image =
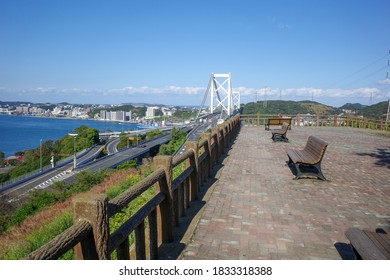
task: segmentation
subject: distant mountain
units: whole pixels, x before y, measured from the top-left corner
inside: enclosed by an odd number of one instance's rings
[[[367,105],[363,105],[359,103],[347,103],[342,106],[338,108],[342,109],[356,111],[356,110],[360,110],[365,107],[367,107]]]
[[[311,101],[292,101],[273,100],[265,101],[252,102],[242,105],[242,114],[254,114],[258,113],[265,114],[280,114],[291,115],[300,113],[301,114],[314,114],[329,115],[345,113],[343,110],[350,110],[352,114],[365,117],[371,119],[385,119],[388,108],[388,102],[386,101],[368,106],[357,103],[348,103],[338,108]]]
[[[370,119],[386,119],[386,116],[388,108],[388,101],[384,101],[370,106],[366,106],[357,111],[358,114]]]
[[[267,101],[250,102],[244,105],[242,110],[243,114],[254,114],[258,113],[265,114],[279,114],[279,113],[287,115],[298,114],[337,114],[342,113],[340,109],[322,104],[317,102],[309,101],[292,101],[272,100]]]
[[[31,102],[17,101],[0,101],[0,106],[18,106],[22,104],[35,104]]]

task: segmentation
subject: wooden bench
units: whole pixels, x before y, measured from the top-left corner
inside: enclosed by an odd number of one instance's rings
[[[350,242],[351,245],[357,258],[357,259],[370,260],[390,260],[390,238],[389,234],[383,233],[374,232],[366,230],[362,230],[357,228],[350,228],[344,233]]]
[[[282,127],[279,129],[270,129],[271,133],[272,133],[272,137],[271,137],[273,141],[283,141],[287,142],[288,140],[287,135],[286,137],[287,131],[290,125],[286,122],[283,122]]]
[[[321,170],[321,162],[325,153],[326,149],[328,145],[325,141],[315,136],[309,136],[306,144],[303,150],[289,149],[287,150],[287,154],[289,158],[288,165],[294,164],[296,169],[296,175],[295,179],[302,178],[308,176],[314,176],[322,180],[326,180]]]
[[[289,124],[289,128],[291,131],[291,124],[292,118],[269,118],[265,124],[265,130],[269,130],[270,129],[270,125],[281,125],[285,122],[287,122]]]

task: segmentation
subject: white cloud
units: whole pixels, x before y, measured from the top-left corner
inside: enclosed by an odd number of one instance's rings
[[[233,90],[239,91],[242,96],[248,96],[258,94],[259,97],[267,95],[267,97],[271,98],[275,97],[276,98],[290,96],[300,97],[305,98],[309,98],[332,97],[336,98],[341,97],[368,97],[372,94],[376,94],[381,92],[377,87],[369,88],[369,87],[353,89],[325,89],[308,87],[294,88],[281,89],[277,88],[258,88],[260,89],[242,87],[238,87]]]
[[[205,89],[204,87],[188,87],[170,86],[160,87],[162,88],[156,87],[150,87],[146,86],[136,87],[129,86],[123,88],[107,90],[107,93],[114,93],[131,94],[129,95],[136,94],[157,94],[155,95],[162,94],[177,94],[194,95],[204,93]]]
[[[384,85],[390,85],[390,78],[386,78],[388,79],[381,80],[377,83],[379,84]]]
[[[186,105],[192,105],[200,104],[207,88],[203,87],[179,86],[171,85],[169,86],[159,87],[141,86],[139,87],[129,86],[121,88],[101,89],[87,88],[77,88],[38,87],[27,89],[11,89],[0,87],[0,100],[13,101],[17,99],[34,102],[59,102],[64,101],[75,103],[81,100],[85,102],[103,102],[103,100],[111,102],[114,100],[118,103],[125,102],[131,100],[139,102],[146,101],[167,104],[172,101]],[[241,86],[233,88],[233,91],[240,92],[242,103],[265,99],[272,100],[278,99],[287,100],[314,100],[328,105],[337,104],[344,102],[358,102],[363,104],[369,101],[382,101],[390,98],[390,90],[383,89],[383,87],[366,87],[351,89],[342,89],[338,88],[328,89],[309,87],[287,88],[283,89],[279,88],[257,88]],[[192,102],[188,104],[185,102]]]

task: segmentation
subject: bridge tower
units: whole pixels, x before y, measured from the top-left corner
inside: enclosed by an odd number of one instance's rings
[[[210,113],[220,112],[220,118],[228,118],[233,114],[234,110],[238,110],[240,107],[240,93],[235,91],[235,92],[232,91],[231,80],[231,74],[216,74],[212,73],[200,108],[197,118],[198,118],[205,104],[206,100],[210,99]]]

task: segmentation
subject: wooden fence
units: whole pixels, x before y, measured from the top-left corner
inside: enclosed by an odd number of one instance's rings
[[[191,202],[197,199],[199,190],[203,183],[211,174],[211,169],[240,129],[240,116],[237,115],[217,127],[212,129],[211,133],[203,133],[200,142],[190,141],[186,142],[186,151],[182,154],[174,157],[170,156],[157,156],[152,160],[156,168],[154,172],[146,178],[120,195],[109,201],[106,195],[87,193],[81,194],[73,199],[73,225],[51,241],[27,256],[26,259],[57,259],[73,248],[75,259],[83,260],[98,259],[110,259],[113,252],[116,252],[117,259],[130,259],[130,246],[129,235],[134,232],[135,239],[135,251],[136,259],[158,259],[158,247],[164,243],[173,242],[175,226],[179,224]],[[152,186],[155,188],[155,195],[116,230],[110,234],[109,219],[114,215],[126,207],[136,198]],[[186,168],[180,175],[173,180],[172,175],[173,168],[184,162],[186,163]]]
[[[372,129],[385,130],[390,131],[390,122],[386,122],[385,120],[376,120],[364,118],[361,118],[354,116],[322,115],[299,114],[295,115],[284,115],[281,117],[292,118],[291,126],[341,126],[359,128],[365,128]],[[245,126],[264,126],[269,118],[276,118],[281,116],[276,115],[266,114],[241,114],[241,120]]]

